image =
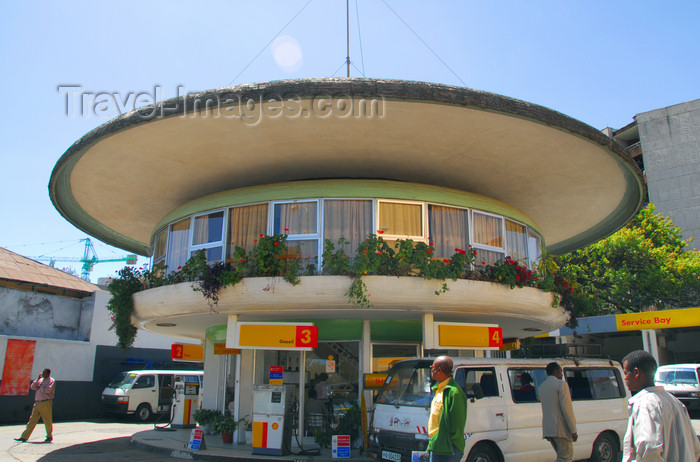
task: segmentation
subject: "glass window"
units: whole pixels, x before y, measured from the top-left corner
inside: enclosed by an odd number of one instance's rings
[[[527,263],[528,253],[527,231],[525,226],[507,219],[505,222],[506,228],[506,254],[510,256],[513,259],[521,262],[525,265]]]
[[[223,241],[222,240],[223,226],[224,212],[220,211],[212,214],[196,216],[194,220],[193,245],[198,245]]]
[[[430,366],[433,361],[420,361],[405,363],[401,366],[391,370],[377,399],[377,403],[403,405],[421,407],[429,406],[432,398]]]
[[[541,237],[537,233],[532,230],[529,230],[528,235],[528,250],[529,266],[531,267],[536,266],[542,255],[542,250]]]
[[[544,368],[533,369],[531,368],[519,368],[517,369],[509,369],[508,373],[512,396],[514,402],[538,402],[538,391],[540,384],[548,378]]]
[[[398,361],[419,356],[419,345],[415,344],[372,344],[372,372],[375,373],[385,372],[391,368]]]
[[[184,265],[189,257],[189,244],[190,218],[187,218],[171,225],[170,229],[168,253],[168,272],[177,271]]]
[[[155,383],[155,377],[151,375],[145,375],[138,378],[132,387],[132,388],[137,389],[146,388],[150,388],[154,387]]]
[[[404,238],[409,237],[415,237],[422,238],[423,234],[422,219],[422,204],[409,203],[379,202],[379,217],[378,228],[387,235],[400,236]]]
[[[208,264],[212,264],[217,263],[222,261],[222,247],[218,246],[219,247],[204,248],[206,260]],[[190,256],[194,256],[196,252],[201,249],[195,249],[191,251]]]
[[[205,250],[207,263],[212,264],[217,263],[222,261],[223,253],[223,234],[224,212],[219,211],[213,213],[195,216],[194,221],[191,251],[190,256],[194,255],[198,250]]]
[[[324,241],[329,240],[336,246],[340,238],[344,238],[348,243],[343,249],[351,258],[355,255],[358,247],[373,231],[372,218],[372,201],[368,200],[324,200]]]
[[[153,260],[153,264],[154,266],[162,262],[164,262],[166,254],[167,235],[167,231],[168,230],[164,229],[156,234],[155,240]]]
[[[259,204],[232,208],[229,211],[229,223],[228,236],[227,259],[231,259],[235,251],[236,247],[240,247],[249,252],[254,248],[261,234],[267,234],[268,212],[268,203]]]
[[[491,397],[500,396],[497,378],[494,368],[472,368],[460,367],[455,372],[454,377],[457,382],[463,389],[468,398],[478,396],[480,391],[483,397]]]
[[[474,243],[494,247],[503,247],[502,218],[490,215],[483,214],[475,211],[473,215],[474,239]]]
[[[570,389],[572,400],[611,399],[625,396],[624,387],[617,370],[613,368],[595,369],[568,368],[563,372]]]
[[[475,248],[476,253],[474,261],[474,264],[482,266],[485,265],[492,265],[499,261],[503,261],[505,256],[503,252],[498,252],[490,250],[486,250],[478,248]]]
[[[273,233],[294,235],[301,234],[317,234],[318,230],[317,221],[317,201],[311,202],[302,202],[280,203],[274,205],[274,222]]]
[[[468,210],[430,204],[428,208],[429,232],[429,240],[433,243],[435,250],[436,258],[447,258],[452,256],[455,252],[456,248],[464,250],[468,249],[469,245],[469,235]]]
[[[288,253],[283,258],[300,260],[300,270],[305,270],[310,265],[317,267],[318,261],[318,240],[293,240],[287,239],[287,249]]]

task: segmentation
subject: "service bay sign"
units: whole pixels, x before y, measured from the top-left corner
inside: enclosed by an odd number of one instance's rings
[[[235,329],[235,335],[233,343],[233,348],[250,349],[310,351],[318,346],[318,327],[308,323],[259,323],[237,322]]]

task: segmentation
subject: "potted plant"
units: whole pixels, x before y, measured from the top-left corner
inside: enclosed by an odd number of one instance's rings
[[[242,427],[244,429],[245,435],[245,443],[248,444],[252,444],[252,421],[248,418],[250,417],[246,416],[240,419],[239,418],[239,423]]]
[[[214,434],[213,425],[216,418],[220,414],[217,410],[203,409],[197,409],[193,415],[194,420],[201,426],[203,426],[205,433],[210,434]]]
[[[218,415],[215,420],[213,426],[215,431],[221,433],[223,443],[233,443],[233,434],[237,427],[238,427],[238,423],[233,416],[229,415]]]

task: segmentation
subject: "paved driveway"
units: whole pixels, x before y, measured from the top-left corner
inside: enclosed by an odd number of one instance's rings
[[[138,462],[173,462],[175,459],[149,451],[132,447],[129,442],[132,434],[153,428],[153,423],[140,424],[128,422],[110,422],[98,420],[94,421],[68,422],[55,422],[53,431],[54,443],[44,444],[45,432],[43,424],[39,423],[27,443],[15,442],[14,438],[19,437],[25,425],[12,425],[0,426],[0,462],[117,462],[121,461]]]

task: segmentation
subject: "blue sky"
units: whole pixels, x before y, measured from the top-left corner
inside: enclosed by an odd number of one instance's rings
[[[66,115],[66,96],[58,91],[60,85],[79,85],[84,91],[117,94],[122,97],[142,92],[173,98],[179,86],[191,92],[235,84],[295,78],[345,76],[346,36],[346,2],[342,0],[296,0],[245,2],[221,1],[135,1],[105,2],[83,1],[0,1],[0,81],[4,102],[0,117],[2,176],[0,183],[0,246],[24,255],[81,258],[85,234],[61,217],[50,202],[47,186],[54,164],[70,145],[87,132],[109,120],[116,112]],[[543,1],[474,1],[350,0],[350,38],[351,76],[428,81],[483,90],[546,106],[598,128],[627,126],[636,114],[700,98],[700,34],[697,27],[700,5],[696,0],[657,1]],[[100,259],[118,258],[128,253],[93,240]],[[91,278],[113,275],[122,264],[97,264]],[[268,46],[281,31],[281,48]],[[79,272],[79,263],[57,262],[57,267],[72,266]]]

